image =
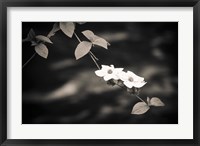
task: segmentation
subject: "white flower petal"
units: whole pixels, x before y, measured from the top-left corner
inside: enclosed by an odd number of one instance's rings
[[[128,77],[126,73],[123,71],[119,73],[118,74],[119,79],[121,79],[123,81],[128,81]]]
[[[131,82],[125,81],[124,84],[125,85],[129,88],[132,88],[133,86]]]
[[[99,70],[95,71],[95,74],[100,77],[102,77],[106,75],[106,72],[103,70]]]
[[[123,72],[121,71],[125,68],[115,68],[114,71],[118,73],[121,72]]]
[[[114,69],[114,65],[110,65],[111,68]]]
[[[132,85],[137,88],[140,88],[144,86],[147,82],[133,82],[133,84]]]
[[[135,82],[136,81],[144,81],[144,78],[139,76],[134,73],[130,71],[127,71],[127,74],[133,78]]]
[[[111,74],[107,74],[104,76],[104,80],[107,81],[113,78],[113,75]]]
[[[117,75],[113,74],[112,79],[118,80],[119,78]]]
[[[140,82],[144,81],[144,78],[142,77],[136,76],[138,77],[133,79],[136,79],[134,80]]]
[[[100,65],[102,66],[102,70],[106,70],[110,69],[110,66],[104,65]]]

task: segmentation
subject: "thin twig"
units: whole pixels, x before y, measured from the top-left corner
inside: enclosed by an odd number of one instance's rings
[[[22,69],[33,59],[36,54],[36,51],[26,62],[22,67]]]
[[[128,88],[125,88],[125,87],[118,84],[117,83],[118,86],[126,90]]]
[[[100,70],[100,68],[98,64],[91,54],[89,54],[91,58],[99,70]]]
[[[135,95],[138,99],[145,103],[147,103],[137,95]]]
[[[142,100],[140,101],[147,103],[145,101],[140,98],[137,94],[131,94],[134,95],[140,100]],[[118,84],[117,83],[118,86],[126,90],[128,88],[125,88],[125,87]]]
[[[93,51],[88,52],[94,57],[94,59],[98,61],[99,59],[91,52]]]
[[[74,34],[78,41],[81,42],[80,38],[79,38],[75,32],[74,33]]]

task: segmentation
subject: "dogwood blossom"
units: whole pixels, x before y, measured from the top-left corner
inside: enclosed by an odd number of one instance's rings
[[[100,77],[103,77],[105,81],[112,80],[110,79],[118,80],[119,78],[118,74],[121,72],[122,72],[123,68],[114,68],[114,65],[106,66],[108,65],[102,65],[102,66],[101,70],[99,70],[95,71],[95,74]]]
[[[124,85],[128,87],[129,88],[135,87],[136,88],[140,88],[142,87],[147,83],[145,82],[143,77],[138,76],[132,72],[130,71],[126,71],[128,72],[121,71],[118,75],[121,80],[123,81]]]

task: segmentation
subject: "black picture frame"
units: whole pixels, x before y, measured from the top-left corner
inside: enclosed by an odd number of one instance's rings
[[[146,146],[144,145],[175,145],[180,146],[184,145],[186,146],[199,145],[199,126],[200,121],[199,118],[199,109],[198,105],[200,104],[198,86],[199,88],[199,63],[200,59],[198,57],[200,54],[198,49],[200,49],[200,4],[199,0],[114,0],[83,0],[85,1],[77,0],[21,0],[1,0],[0,5],[0,54],[0,144],[3,146],[19,146],[24,145],[28,146],[35,145],[47,145],[49,146],[58,145],[62,146],[67,145],[79,146],[88,145],[121,145],[129,145],[133,146],[140,145]],[[45,140],[33,139],[35,140],[13,139],[7,139],[7,8],[10,7],[62,7],[64,6],[69,6],[84,7],[82,6],[91,7],[153,7],[193,7],[193,13],[194,23],[193,21],[194,28],[193,32],[194,36],[193,41],[193,55],[194,81],[194,103],[193,112],[194,116],[193,131],[194,138],[190,140],[184,139],[158,139],[140,139],[142,140],[136,139],[131,140],[129,139],[125,140],[103,139],[79,140],[81,139],[67,140],[57,140],[53,139]]]

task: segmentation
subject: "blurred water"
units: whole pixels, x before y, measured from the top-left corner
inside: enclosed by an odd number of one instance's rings
[[[137,124],[178,124],[178,23],[174,22],[139,22],[117,23],[99,22],[97,23],[86,23],[83,25],[77,25],[75,32],[80,36],[81,40],[87,40],[80,32],[84,30],[92,30],[96,34],[106,39],[111,45],[108,50],[98,47],[92,48],[92,51],[99,59],[98,63],[108,65],[113,64],[117,67],[122,67],[126,70],[130,70],[143,77],[147,83],[141,90],[140,97],[144,99],[148,97],[159,97],[165,103],[166,107],[153,107],[145,115],[130,115],[131,111],[134,104],[140,101],[136,98],[128,94],[120,88],[108,86],[105,82],[93,73],[97,68],[89,56],[86,56],[77,61],[75,60],[74,51],[78,43],[75,37],[71,39],[67,37],[59,30],[51,39],[54,44],[47,44],[49,51],[48,59],[46,60],[37,55],[23,70],[22,80],[23,84],[22,89],[22,116],[23,124]],[[23,38],[25,38],[30,28],[33,28],[37,34],[47,35],[52,27],[53,23],[48,23],[36,22],[32,23],[28,22],[23,22]],[[30,43],[23,43],[22,53],[24,64],[34,52],[34,48],[30,46]]]

